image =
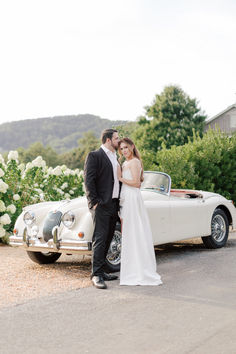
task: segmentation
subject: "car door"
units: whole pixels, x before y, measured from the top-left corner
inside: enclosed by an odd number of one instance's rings
[[[206,231],[207,219],[207,215],[205,208],[205,200],[201,198],[182,198],[170,196],[170,212],[171,228],[171,232],[170,241],[172,241],[205,235]]]
[[[170,207],[169,198],[166,194],[162,196],[158,194],[156,200],[153,200],[145,201],[145,205],[147,210],[152,231],[153,241],[154,245],[161,244],[168,242],[169,237],[170,233]]]

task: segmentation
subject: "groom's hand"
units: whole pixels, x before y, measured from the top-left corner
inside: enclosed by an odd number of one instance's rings
[[[93,206],[93,210],[95,210],[97,207],[98,203]]]
[[[122,178],[122,174],[121,169],[119,164],[117,167],[117,176],[120,181],[121,176]]]

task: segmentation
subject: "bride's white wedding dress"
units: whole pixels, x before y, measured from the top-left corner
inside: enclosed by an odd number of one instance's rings
[[[120,198],[120,203],[121,207],[120,216],[123,220],[122,229],[121,267],[120,276],[120,285],[157,285],[162,284],[161,278],[156,271],[156,262],[150,225],[146,209],[143,202],[140,190],[139,188],[131,187],[124,183],[123,182]],[[125,162],[122,176],[123,178],[132,180],[131,170],[127,167],[127,162]]]

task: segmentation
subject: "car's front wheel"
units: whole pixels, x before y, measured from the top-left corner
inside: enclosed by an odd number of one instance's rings
[[[226,215],[223,210],[219,209],[216,209],[213,214],[211,222],[211,234],[210,236],[202,237],[202,240],[205,246],[212,249],[224,247],[226,243],[228,238],[229,230],[229,223]]]
[[[110,245],[106,259],[106,271],[111,272],[119,272],[120,270],[121,250],[121,225],[117,223],[114,235]]]
[[[46,253],[38,252],[27,251],[27,253],[30,259],[35,262],[39,264],[50,264],[56,262],[61,255],[61,253],[50,252]]]

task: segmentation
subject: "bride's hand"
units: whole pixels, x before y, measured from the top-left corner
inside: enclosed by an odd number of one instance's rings
[[[117,168],[117,175],[120,182],[122,178],[122,173],[120,165],[118,165]]]

